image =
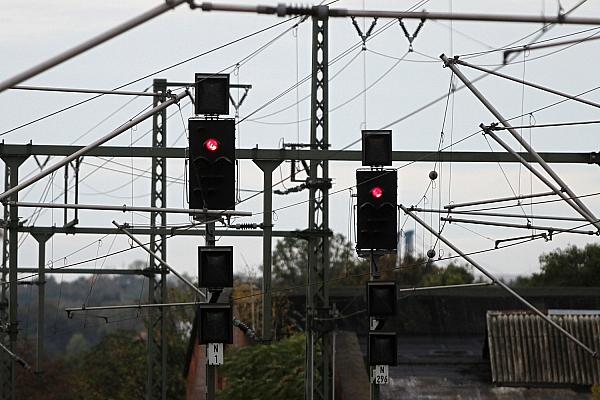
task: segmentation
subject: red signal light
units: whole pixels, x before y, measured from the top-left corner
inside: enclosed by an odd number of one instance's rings
[[[374,187],[370,192],[373,198],[378,199],[380,199],[383,195],[383,189],[380,187]]]
[[[219,143],[216,139],[212,138],[208,138],[204,143],[204,145],[205,149],[211,152],[216,152],[219,148]]]

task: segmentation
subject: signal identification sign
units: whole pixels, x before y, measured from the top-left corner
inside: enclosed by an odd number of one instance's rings
[[[207,357],[208,365],[222,365],[223,363],[224,343],[209,343],[207,346]]]
[[[384,384],[388,384],[389,382],[389,366],[387,365],[378,365],[374,367],[373,371],[372,382],[375,384],[379,385]]]

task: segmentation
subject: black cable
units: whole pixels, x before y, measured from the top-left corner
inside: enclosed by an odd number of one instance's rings
[[[293,107],[310,98],[312,96],[309,94],[291,104],[280,109],[267,114],[262,115],[248,120],[254,122],[261,123],[259,120],[267,118],[276,115]],[[353,61],[360,56],[361,52],[359,51],[345,64],[334,74],[330,77],[328,82],[332,82],[337,76],[352,64]],[[308,79],[305,77],[302,81],[298,81],[293,89],[297,88]]]
[[[514,46],[508,46],[499,48],[495,48],[490,50],[470,53],[466,53],[458,55],[461,58],[467,59],[474,58],[478,56],[489,54],[495,52],[505,51],[510,50],[521,50],[519,49],[527,50],[529,46],[545,43],[552,41],[585,33],[592,31],[596,31],[600,29],[600,28],[596,27],[597,28],[591,28],[558,36],[542,40],[531,42],[526,45]]]
[[[273,294],[285,292],[297,289],[306,288],[310,286],[320,285],[335,282],[342,281],[346,279],[371,275],[369,270],[368,272],[349,275],[341,277],[330,279],[324,282],[316,282],[312,284],[306,284],[294,285],[279,289],[275,289],[268,291],[255,293],[238,297],[232,298],[233,301],[244,299],[257,296],[261,296],[267,293]],[[468,256],[487,253],[519,245],[543,238],[541,237],[533,237],[499,247],[492,247],[465,253],[464,255]],[[426,260],[422,262],[416,262],[410,265],[406,266],[393,267],[381,272],[385,272],[398,270],[402,270],[414,268],[428,264],[430,260]],[[567,233],[572,230],[576,230],[593,224],[589,222],[569,229],[568,231],[553,233],[553,237],[562,233]],[[454,256],[440,257],[435,261],[444,261],[464,257],[461,255],[452,255]],[[599,220],[594,222],[600,222]]]
[[[394,169],[395,171],[409,166],[417,162],[422,161],[439,153],[439,151],[443,151],[451,147],[471,138],[476,135],[483,132],[482,130],[478,130],[457,141],[452,143],[438,151],[434,151],[423,156],[418,159],[406,163]],[[307,203],[310,200],[304,200],[299,202],[294,203],[274,209],[273,212],[279,211]],[[345,191],[357,187],[357,185],[353,185],[348,187],[328,193],[328,197]],[[568,98],[560,101],[523,115],[527,115],[556,105],[569,100]],[[249,200],[263,193],[265,189],[241,200],[238,204]],[[361,139],[360,138],[339,150],[333,151],[333,153],[342,151],[361,141]],[[291,178],[291,175],[272,185],[271,189],[273,188],[282,182]],[[521,115],[507,119],[507,121],[521,117]],[[259,215],[264,212],[258,212],[253,215]],[[365,185],[368,181],[363,182]],[[597,88],[589,90],[596,90]],[[578,95],[573,97],[580,96]],[[588,91],[584,93],[590,92]]]
[[[561,100],[539,108],[533,111],[520,115],[515,116],[507,119],[507,122],[517,118],[544,110],[570,100],[572,100],[568,98]],[[416,160],[411,161],[393,169],[397,171],[398,170],[406,167],[415,163],[426,159],[439,153],[439,151],[434,151],[423,156]],[[443,151],[476,135],[482,132],[482,130],[478,130],[455,142],[451,143],[440,150]],[[306,200],[290,204],[279,208],[273,209],[274,212],[289,208],[309,202],[309,200]],[[328,193],[328,197],[334,195],[358,186],[356,184],[351,186]],[[358,139],[341,149],[333,152],[342,151],[361,141],[363,139]],[[598,89],[600,86],[597,87],[573,96],[574,98]],[[243,202],[261,193],[258,193],[241,201]],[[259,216],[263,212],[259,212],[254,214]],[[361,184],[365,184],[369,181],[366,181]],[[278,184],[277,182],[273,187]],[[383,170],[382,173],[386,173]],[[285,179],[291,178],[289,177]]]
[[[239,121],[238,124],[250,118],[250,117],[268,106],[310,79],[312,75],[310,74],[303,78],[303,79],[289,87],[253,111]],[[357,42],[329,61],[328,65],[332,65],[363,45],[362,39]],[[395,24],[396,20],[392,20],[374,32],[368,37],[366,38],[365,42],[370,40],[379,35]],[[407,11],[411,11],[429,2],[431,0],[424,0],[410,7]]]
[[[110,90],[118,90],[136,83],[148,78],[202,57],[222,49],[259,34],[272,29],[299,17],[293,17],[288,19],[281,21],[264,28],[231,41],[183,60],[170,65],[131,81],[116,87]],[[91,101],[103,96],[105,94],[99,94],[50,113],[0,133],[0,136],[2,136],[38,122]]]
[[[541,59],[567,50],[582,43],[586,43],[589,39],[597,37],[600,35],[600,31],[593,34],[584,38],[579,41],[558,49],[542,55],[535,57],[525,59],[527,60],[523,60],[512,62],[508,62],[501,64],[479,64],[478,66],[486,67],[485,66],[489,67],[520,64],[525,62],[529,62]]]
[[[65,265],[55,268],[50,268],[55,271],[79,265],[105,258],[109,257],[142,247],[141,245],[135,245],[128,248],[123,249],[104,255]],[[168,227],[172,233],[165,236],[165,241],[174,236],[178,234],[174,231],[178,230],[176,229],[188,230],[193,228],[197,226],[197,224],[187,224],[185,225]],[[38,273],[34,273],[34,274],[19,278],[16,280],[18,281],[31,278],[39,275]],[[215,216],[213,222],[219,221],[218,216]],[[151,243],[148,242],[143,245],[147,246]],[[163,240],[162,238],[155,241],[159,242]],[[66,259],[66,257],[58,259]],[[4,283],[9,285],[9,282]],[[85,246],[89,248],[89,245]],[[92,244],[96,242],[95,240]],[[109,236],[105,235],[104,237]]]

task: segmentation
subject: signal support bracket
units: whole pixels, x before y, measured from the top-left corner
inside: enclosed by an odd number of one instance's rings
[[[270,342],[272,338],[272,298],[271,294],[272,258],[272,212],[272,197],[273,193],[272,174],[275,169],[281,164],[282,160],[253,160],[256,165],[263,171],[263,246],[263,285],[262,289],[264,294],[262,304],[263,319],[262,334],[264,340]]]

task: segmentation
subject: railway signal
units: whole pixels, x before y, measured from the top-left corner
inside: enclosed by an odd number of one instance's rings
[[[235,122],[231,119],[189,119],[189,206],[193,209],[224,210],[235,210]]]
[[[356,170],[357,190],[357,250],[368,251],[395,251],[397,247],[397,170]]]

